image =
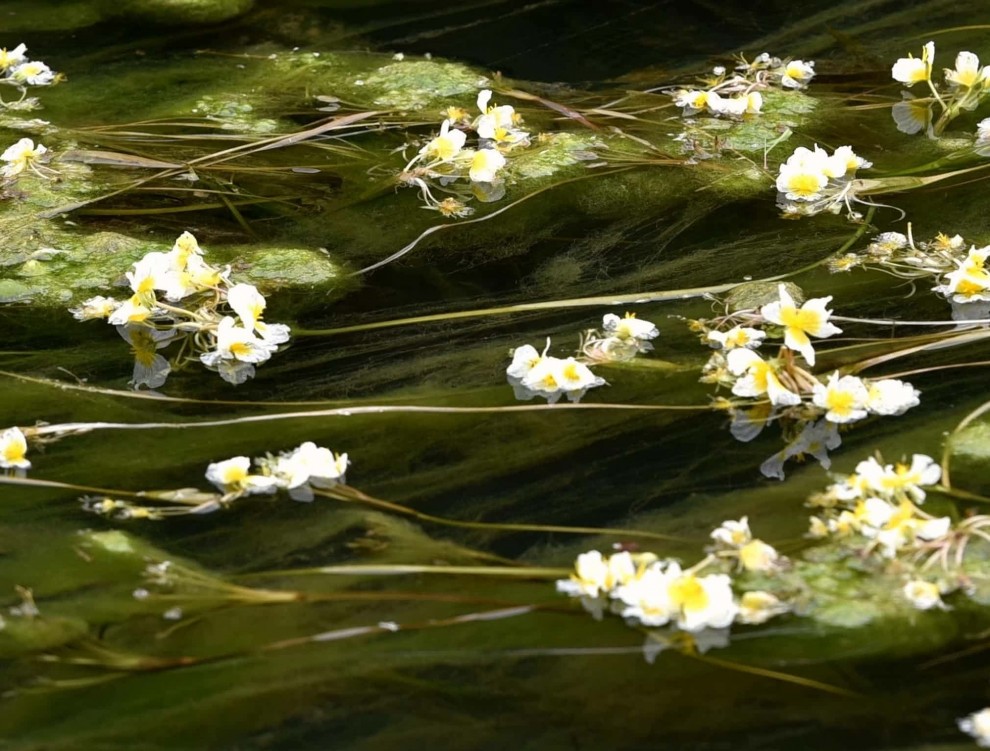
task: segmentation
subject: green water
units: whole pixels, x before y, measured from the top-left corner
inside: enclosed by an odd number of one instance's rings
[[[301,572],[336,565],[570,568],[577,553],[620,544],[696,561],[714,525],[746,514],[761,537],[796,559],[808,545],[806,497],[831,481],[814,460],[788,464],[785,482],[764,479],[757,468],[782,447],[779,431],[769,428],[749,444],[735,441],[697,376],[709,353],[684,321],[714,315],[710,299],[667,291],[738,283],[813,267],[792,278],[811,297],[833,295],[836,313],[873,318],[948,319],[945,301],[875,270],[832,275],[818,263],[848,243],[860,250],[874,232],[905,229],[896,209],[879,209],[870,230],[828,214],[785,222],[774,205],[772,182],[729,156],[688,165],[661,163],[680,124],[666,97],[627,92],[691,80],[714,57],[742,50],[816,59],[820,74],[794,111],[769,106],[762,126],[737,134],[734,149],[759,163],[767,140],[793,133],[768,160],[774,168],[796,145],[851,143],[880,176],[979,164],[951,138],[971,133],[986,111],[964,114],[940,143],[897,133],[888,106],[900,93],[889,81],[890,62],[921,44],[915,35],[989,20],[939,0],[904,7],[883,2],[750,9],[664,3],[475,3],[452,9],[430,3],[257,2],[251,11],[215,26],[160,26],[139,15],[115,18],[104,3],[76,3],[38,19],[20,2],[2,47],[22,42],[69,80],[38,92],[44,117],[63,131],[45,139],[52,148],[114,151],[181,164],[247,139],[303,130],[323,117],[313,96],[339,97],[343,113],[376,110],[366,132],[256,154],[202,174],[199,185],[241,205],[168,191],[175,181],[56,211],[103,195],[144,173],[100,164],[67,168],[59,185],[29,176],[1,205],[0,426],[102,421],[117,424],[31,447],[32,479],[128,491],[208,486],[202,472],[211,461],[287,450],[307,440],[350,454],[349,485],[426,514],[466,522],[606,528],[670,535],[668,542],[619,535],[453,527],[355,503],[251,496],[218,513],[156,521],[104,519],[82,511],[76,490],[0,485],[1,738],[9,749],[340,749],[446,748],[592,749],[967,748],[955,720],[989,703],[986,606],[960,603],[954,611],[887,610],[884,593],[837,582],[851,606],[827,619],[789,616],[733,631],[731,644],[698,657],[671,650],[644,660],[644,635],[613,616],[597,622],[544,578],[427,573],[386,576]],[[132,261],[185,232],[269,292],[268,320],[290,322],[298,335],[237,389],[197,367],[171,375],[159,398],[127,390],[132,366],[124,341],[100,322],[77,323],[65,310],[73,301],[114,290]],[[554,133],[500,202],[478,205],[478,218],[532,195],[496,218],[431,234],[396,262],[365,275],[352,274],[397,252],[440,219],[393,183],[408,129],[424,136],[439,120],[441,102],[473,107],[477,81],[496,69],[513,78],[498,82],[570,108],[605,108],[624,95],[645,113],[635,123],[590,116],[596,131],[531,100],[513,99],[532,132]],[[629,310],[660,326],[652,355],[596,369],[610,384],[588,393],[582,405],[666,405],[685,409],[541,408],[539,401],[517,402],[504,378],[511,348],[553,337],[554,353],[565,357],[605,313]],[[832,469],[846,473],[870,453],[940,455],[946,433],[987,398],[985,370],[977,366],[912,375],[923,403],[902,417],[871,420],[843,432]],[[879,198],[905,211],[917,237],[959,233],[981,245],[990,240],[983,184],[960,180]],[[985,359],[980,341],[965,347],[925,352],[877,367],[875,375]],[[903,331],[849,323],[844,344],[871,337],[859,358],[884,352]],[[972,493],[989,490],[978,442],[954,479]],[[938,35],[945,49],[970,49],[990,58],[985,29]],[[146,567],[168,561],[183,572],[165,586],[148,581]],[[818,374],[857,359],[821,349]],[[444,318],[444,314],[529,304],[519,312]],[[16,587],[30,588],[40,615],[24,616]],[[591,169],[567,154],[594,151],[607,165]],[[31,264],[37,247],[65,249],[69,255]],[[25,135],[8,119],[0,145]],[[428,79],[443,93],[408,92]],[[661,146],[655,153],[609,128]],[[439,320],[384,325],[420,315]]]

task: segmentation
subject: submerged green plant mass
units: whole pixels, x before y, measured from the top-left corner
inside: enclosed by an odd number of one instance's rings
[[[754,34],[750,12],[727,7],[717,25],[688,8],[608,15],[564,1],[553,23],[574,12],[583,32],[530,35],[547,8],[496,2],[460,9],[417,2],[99,1],[11,3],[0,54],[0,315],[7,331],[0,354],[0,744],[12,748],[490,748],[901,748],[957,744],[980,733],[990,655],[990,533],[985,372],[990,296],[984,188],[990,136],[983,69],[956,49],[990,59],[986,30],[954,3],[848,3],[766,11],[781,28]],[[592,42],[617,58],[601,81],[527,82],[523,62]],[[936,120],[910,133],[906,108],[931,96]],[[919,59],[917,33],[937,40],[936,63]]]

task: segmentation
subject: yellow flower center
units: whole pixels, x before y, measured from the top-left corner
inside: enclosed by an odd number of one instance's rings
[[[223,472],[222,480],[224,485],[237,485],[242,483],[247,477],[247,471],[243,468],[239,466],[230,466]]]
[[[828,390],[826,394],[825,405],[828,410],[840,416],[848,416],[852,413],[855,401],[852,393],[848,391],[838,390]]]
[[[12,441],[3,448],[3,457],[7,463],[17,463],[23,461],[26,453],[26,446],[18,441]]]
[[[458,149],[452,140],[446,137],[437,137],[431,144],[430,153],[442,160],[447,160],[451,158],[457,153]]]
[[[816,174],[808,172],[793,174],[787,184],[789,193],[805,197],[814,195],[820,192],[821,187],[819,179]]]
[[[966,279],[962,279],[956,286],[955,292],[960,295],[969,296],[981,293],[981,292],[985,291],[986,287],[976,282]]]
[[[576,363],[569,363],[564,367],[563,372],[565,379],[572,381],[576,381],[580,380],[580,375]]]
[[[806,332],[817,330],[823,323],[821,313],[815,310],[801,309],[786,306],[781,308],[780,314],[781,322],[785,327],[797,329]]]
[[[251,352],[251,346],[245,342],[235,342],[230,345],[229,350],[234,357],[239,359],[250,354]]]
[[[750,343],[751,339],[747,332],[741,330],[741,329],[726,337],[726,344],[733,348],[743,347]]]
[[[694,575],[686,575],[676,580],[669,588],[669,595],[674,604],[686,611],[697,611],[704,610],[709,602],[708,594]]]

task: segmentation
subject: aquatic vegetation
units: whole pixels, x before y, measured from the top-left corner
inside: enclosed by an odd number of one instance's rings
[[[629,625],[655,628],[666,626],[689,634],[726,629],[734,622],[756,624],[790,611],[790,607],[770,593],[755,590],[735,595],[731,570],[736,569],[767,574],[788,564],[771,546],[751,536],[747,520],[744,516],[740,521],[726,521],[710,534],[715,544],[706,558],[688,569],[683,569],[678,561],[658,558],[654,553],[616,552],[606,558],[597,549],[578,555],[571,577],[556,581],[557,591],[580,599],[584,608],[600,619],[605,612],[613,612],[626,620]]]
[[[877,268],[899,277],[912,280],[926,279],[934,284],[932,291],[948,300],[953,305],[953,314],[964,318],[985,318],[983,309],[990,300],[990,275],[985,268],[990,246],[979,248],[968,242],[960,235],[937,234],[928,241],[916,241],[909,229],[909,235],[889,232],[877,235],[863,251],[848,253],[830,263],[829,269],[835,272],[845,272],[857,267]]]
[[[289,327],[283,324],[269,324],[261,320],[267,301],[253,285],[232,282],[230,265],[223,268],[210,265],[203,259],[203,251],[192,234],[186,231],[177,239],[169,253],[149,252],[125,274],[133,295],[124,302],[102,296],[92,297],[70,311],[78,321],[106,319],[131,346],[136,359],[131,386],[155,389],[164,384],[169,374],[196,359],[230,383],[237,385],[254,376],[256,365],[266,362],[290,336]],[[171,363],[156,352],[179,341],[178,353]],[[230,309],[236,317],[223,313],[221,304]]]
[[[706,111],[710,115],[734,118],[759,114],[763,106],[762,92],[774,87],[793,90],[804,89],[815,75],[814,62],[797,59],[783,60],[762,52],[751,62],[740,56],[730,72],[723,66],[715,66],[710,77],[703,79],[704,89],[680,89],[672,93],[675,105],[681,108],[683,116],[690,117]]]
[[[501,174],[507,163],[506,154],[517,148],[529,145],[529,133],[520,129],[522,118],[511,105],[496,106],[492,101],[492,91],[484,88],[477,96],[477,106],[481,114],[471,120],[465,111],[449,106],[443,113],[449,116],[441,123],[439,133],[428,141],[406,165],[397,178],[400,184],[418,189],[425,208],[438,211],[446,218],[461,218],[472,215],[473,209],[465,204],[473,198],[485,202],[496,201],[504,195],[505,189]],[[478,139],[477,148],[465,148],[468,130],[473,131]],[[434,194],[441,191],[452,194],[442,199],[436,198]],[[466,176],[470,186],[458,185]]]
[[[660,728],[673,745],[691,745],[699,687],[732,726],[770,746],[806,727],[903,729],[907,724],[851,692],[866,687],[919,710],[963,695],[954,670],[909,674],[920,665],[983,647],[990,524],[981,512],[985,424],[979,420],[946,441],[943,467],[928,457],[956,407],[978,397],[990,293],[977,189],[988,133],[896,149],[888,99],[863,72],[877,66],[850,38],[816,78],[824,49],[798,34],[747,46],[793,50],[795,59],[739,59],[678,94],[670,84],[691,75],[662,57],[632,77],[600,78],[594,88],[512,81],[488,70],[411,52],[455,32],[467,42],[492,10],[440,8],[402,30],[393,47],[367,51],[389,20],[358,30],[339,25],[350,14],[260,5],[228,34],[183,29],[161,43],[90,45],[65,86],[44,99],[58,126],[6,113],[7,146],[28,135],[7,161],[0,288],[11,335],[0,376],[10,429],[0,434],[5,509],[4,574],[33,586],[38,605],[12,599],[0,651],[14,658],[1,690],[17,692],[1,711],[36,745],[125,746],[166,718],[173,745],[267,743],[304,748],[343,728],[345,743],[390,746],[425,732],[442,747],[451,723],[392,716],[428,692],[457,714],[464,684],[515,699],[471,727],[469,745],[485,734],[476,726],[520,727],[524,745],[648,746]],[[917,243],[897,230],[870,197],[944,182],[949,197],[939,221],[967,236]],[[868,459],[823,494],[807,539],[802,501],[840,447],[910,457],[899,463]],[[79,320],[108,320],[135,355],[131,392],[118,387],[113,333],[81,338],[66,315],[42,322],[41,295]],[[238,384],[265,362],[267,375],[230,400],[215,380],[185,377],[168,396],[153,392],[175,371],[205,367]],[[902,203],[926,233],[939,191],[918,191]],[[910,292],[926,282],[967,321],[935,320],[941,300]],[[947,726],[945,710],[914,713],[928,740]],[[812,224],[774,222],[773,184],[785,213],[821,213]],[[340,444],[361,460],[361,490],[348,484],[348,458],[322,446]],[[663,671],[614,661],[667,652]],[[623,697],[624,733],[611,704],[591,695]],[[271,299],[294,328],[265,321]],[[808,28],[843,30],[826,16],[810,15]],[[335,699],[309,718],[312,691]],[[518,405],[496,381],[503,367],[520,400]],[[861,266],[885,273],[825,278]],[[505,39],[506,70],[523,70]],[[968,57],[950,78],[967,87]],[[796,685],[822,701],[791,699]],[[809,462],[780,484],[784,466]]]
[[[934,69],[935,45],[930,41],[923,46],[921,58],[910,56],[896,60],[891,72],[892,78],[910,88],[919,83],[927,84],[931,97],[914,98],[909,91],[902,92],[905,100],[894,105],[892,115],[899,131],[911,135],[924,131],[928,136],[933,138],[941,135],[950,122],[964,112],[975,110],[990,92],[990,66],[980,66],[978,56],[969,51],[962,51],[957,54],[954,68],[944,68],[945,85],[939,86],[932,79]],[[937,119],[933,114],[933,106],[937,103],[940,111]]]
[[[701,382],[729,388],[733,396],[756,401],[749,404],[737,399],[717,404],[731,413],[731,434],[742,442],[752,441],[769,422],[778,421],[782,424],[786,448],[763,463],[760,470],[765,476],[783,479],[783,464],[789,459],[807,454],[815,456],[827,470],[829,464],[827,451],[842,443],[835,426],[860,421],[871,415],[898,416],[920,403],[920,392],[909,383],[896,379],[868,379],[835,370],[825,377],[814,374],[797,363],[795,356],[800,354],[809,367],[814,367],[816,356],[812,338],[825,339],[843,332],[831,322],[833,311],[826,307],[832,300],[831,296],[810,299],[798,305],[785,284],[778,284],[777,299],[758,308],[738,310],[716,319],[691,321],[689,325],[715,351],[702,368]],[[763,357],[756,351],[768,338],[783,337],[783,345],[775,357]]]

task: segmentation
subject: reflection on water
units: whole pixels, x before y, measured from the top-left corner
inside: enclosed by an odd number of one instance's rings
[[[758,469],[801,431],[754,414],[746,425],[711,407],[714,385],[697,380],[713,349],[687,321],[718,318],[739,282],[799,272],[791,281],[845,318],[945,320],[954,315],[928,282],[876,263],[834,274],[821,263],[835,254],[865,254],[875,232],[907,229],[892,208],[870,211],[871,230],[830,214],[783,221],[771,189],[777,166],[798,145],[852,146],[875,164],[863,177],[979,166],[968,145],[980,113],[963,113],[940,143],[899,133],[888,111],[899,95],[887,72],[920,33],[960,25],[961,10],[937,0],[910,8],[884,2],[763,9],[666,3],[480,2],[449,9],[423,3],[259,2],[253,11],[219,27],[160,27],[66,16],[55,32],[19,7],[17,38],[69,79],[40,93],[43,117],[66,132],[38,132],[58,150],[85,153],[55,165],[61,183],[21,182],[0,207],[7,245],[0,268],[5,340],[0,356],[0,426],[97,422],[57,440],[30,441],[31,479],[89,488],[1,486],[0,581],[5,583],[0,734],[12,748],[394,748],[398,746],[561,748],[896,748],[961,741],[955,719],[986,705],[985,613],[966,599],[953,610],[890,614],[878,592],[827,620],[789,616],[734,629],[728,646],[694,651],[676,637],[659,641],[609,615],[599,620],[553,589],[584,550],[647,552],[696,562],[716,525],[747,515],[760,537],[796,561],[809,545],[806,499],[832,482],[809,446],[789,454],[784,482],[764,478]],[[68,297],[122,292],[124,272],[147,252],[166,251],[184,229],[194,233],[215,262],[267,289],[269,319],[293,324],[293,339],[236,389],[196,366],[173,370],[160,395],[126,390],[134,366],[127,345],[109,327],[72,320]],[[392,179],[422,144],[401,153],[407,128],[426,138],[440,108],[377,84],[371,74],[428,52],[472,64],[445,80],[458,107],[474,107],[478,77],[498,69],[520,81],[492,79],[499,103],[513,101],[534,136],[531,160],[499,201],[472,200],[480,218],[523,199],[496,218],[429,234],[399,260],[358,279],[347,275],[399,251],[440,219]],[[832,468],[846,474],[869,454],[941,456],[943,437],[986,398],[979,362],[983,328],[961,332],[954,348],[892,325],[842,321],[841,338],[820,340],[815,375],[871,360],[868,377],[901,375],[921,391],[921,403],[904,414],[833,429]],[[739,50],[764,51],[817,61],[813,86],[789,100],[768,96],[764,120],[684,125],[668,96],[642,90],[683,83]],[[317,482],[310,502],[276,494],[222,499],[203,474],[212,462],[286,452],[307,441],[349,454],[346,483]],[[987,236],[980,185],[933,183],[875,199],[905,211],[919,240],[957,232],[978,246]],[[548,336],[561,368],[582,345],[593,375],[573,371],[577,406],[516,400],[505,376],[512,350],[528,343],[538,357]],[[382,110],[308,146],[289,140],[231,161],[215,154],[375,107]],[[959,439],[953,487],[985,493],[983,422],[977,419]],[[780,294],[776,282],[734,291],[737,311],[759,309]],[[155,521],[120,517],[122,510],[167,506],[203,511]],[[938,36],[946,49],[981,49],[977,30]],[[100,201],[91,201],[152,168],[166,175]],[[628,310],[659,328],[659,337],[616,318]],[[519,386],[562,398],[522,368]],[[7,112],[3,144],[24,135]],[[192,489],[155,498],[111,492]],[[841,568],[833,592],[854,591]],[[966,515],[943,499],[932,512]],[[30,256],[39,247],[67,253]]]

